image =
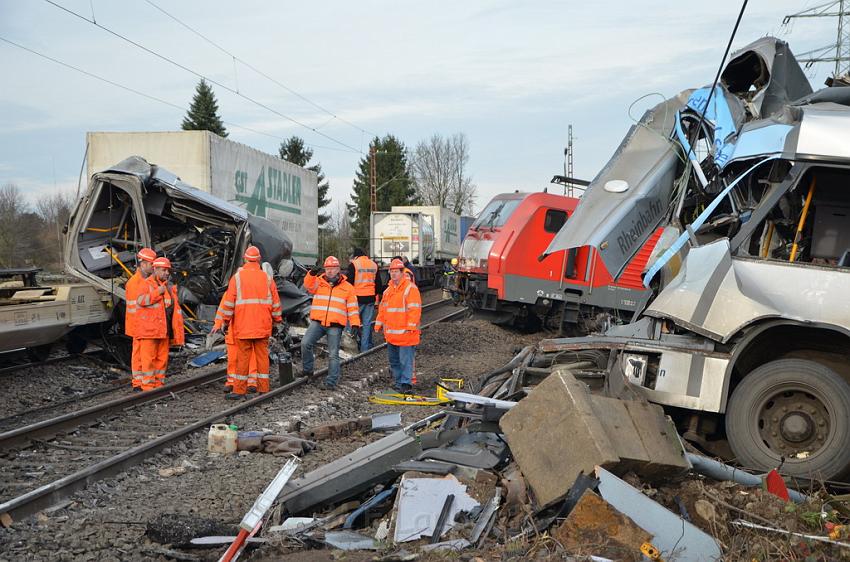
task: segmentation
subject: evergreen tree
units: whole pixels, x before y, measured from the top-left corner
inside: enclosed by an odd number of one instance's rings
[[[219,109],[213,90],[205,80],[201,79],[196,88],[196,92],[186,116],[183,121],[181,126],[183,130],[205,130],[210,131],[223,137],[227,137],[228,134],[218,113]]]
[[[403,143],[394,136],[389,134],[380,139],[376,136],[370,144],[370,151],[373,146],[377,151],[376,162],[377,211],[389,211],[392,206],[417,204],[418,200],[414,182],[410,174],[407,151]],[[370,164],[368,154],[360,160],[353,187],[352,203],[347,205],[349,215],[352,219],[352,235],[354,244],[366,248],[368,244],[371,207],[370,190]]]
[[[318,208],[319,210],[318,221],[320,227],[326,225],[330,219],[330,214],[320,212],[330,204],[329,194],[329,185],[322,171],[320,163],[307,166],[313,156],[313,150],[305,146],[303,139],[297,136],[293,136],[280,144],[279,153],[280,158],[287,161],[317,173],[318,191]]]

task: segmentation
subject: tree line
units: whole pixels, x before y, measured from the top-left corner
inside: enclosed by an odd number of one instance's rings
[[[319,211],[319,243],[321,256],[331,255],[346,256],[353,245],[368,248],[371,205],[370,184],[370,154],[375,153],[375,175],[377,206],[378,211],[389,211],[393,205],[431,205],[444,207],[458,214],[472,214],[477,190],[468,169],[470,153],[469,140],[463,132],[447,136],[437,134],[420,141],[411,150],[397,137],[391,134],[371,139],[368,154],[360,159],[355,174],[350,201],[331,210],[328,192],[330,187],[321,169],[321,164],[313,160],[313,152],[299,136],[293,136],[282,142],[279,148],[279,156],[283,159],[316,172],[319,177],[318,193]],[[191,105],[180,127],[185,130],[208,130],[224,137],[229,135],[219,114],[218,104],[211,87],[202,79],[197,86]]]
[[[74,197],[70,191],[59,191],[42,195],[32,204],[28,202],[20,188],[15,183],[8,183],[0,187],[0,268],[39,267],[46,271],[60,272],[64,267],[63,258],[65,229],[73,209]]]

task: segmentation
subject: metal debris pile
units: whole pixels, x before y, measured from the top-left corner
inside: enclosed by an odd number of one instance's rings
[[[531,367],[540,351],[527,346],[507,365],[482,377],[480,393],[446,392],[451,401],[443,410],[389,434],[311,472],[289,479],[251,528],[241,527],[249,538],[240,548],[260,548],[268,554],[310,549],[373,551],[375,560],[412,560],[434,551],[464,553],[465,559],[511,555],[595,556],[594,560],[670,560],[691,561],[815,556],[816,560],[850,555],[842,522],[849,513],[841,498],[830,498],[823,492],[806,495],[789,488],[776,470],[767,475],[752,474],[686,449],[673,424],[660,407],[639,399],[613,399],[594,392],[573,374],[582,370],[582,363],[545,369]],[[299,437],[320,441],[396,426],[400,419],[385,416],[347,420],[299,430]],[[198,537],[192,544],[223,545],[223,537],[216,543]]]

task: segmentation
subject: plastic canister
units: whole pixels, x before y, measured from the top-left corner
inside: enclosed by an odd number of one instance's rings
[[[208,438],[208,452],[222,454],[226,455],[233,454],[237,451],[237,438],[238,434],[237,429],[233,426],[229,426],[225,424],[215,424],[210,427]]]

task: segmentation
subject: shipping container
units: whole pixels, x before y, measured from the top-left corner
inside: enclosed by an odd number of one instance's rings
[[[413,263],[417,265],[434,264],[435,235],[428,216],[419,213],[390,212],[373,212],[370,218],[370,227],[372,244],[371,253],[372,258],[380,265],[388,265],[394,256],[400,255],[406,257]]]
[[[437,206],[392,206],[391,213],[419,213],[423,215],[433,230],[434,240],[434,250],[431,257],[432,261],[443,262],[459,255],[461,234],[460,216],[447,209]]]
[[[113,165],[132,155],[140,156],[174,173],[183,181],[223,200],[242,207],[250,214],[266,218],[275,224],[293,240],[293,254],[303,262],[312,263],[318,256],[318,214],[317,177],[316,173],[243,144],[226,139],[207,131],[176,131],[168,132],[87,132],[87,161],[88,177]]]

